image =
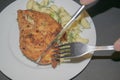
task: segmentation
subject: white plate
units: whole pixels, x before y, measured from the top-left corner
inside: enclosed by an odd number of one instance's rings
[[[14,80],[60,80],[58,79],[64,80],[68,80],[72,78],[82,71],[86,66],[89,63],[90,59],[90,58],[75,64],[71,63],[72,64],[67,63],[59,65],[54,69],[49,66],[38,66],[34,63],[25,58],[22,54],[19,49],[19,34],[17,20],[17,10],[20,9],[26,9],[25,5],[26,7],[27,0],[17,0],[4,9],[0,14],[0,70],[9,77]],[[75,13],[76,10],[80,7],[78,4],[71,0],[54,0],[57,5],[59,6],[63,6],[71,15]],[[83,36],[89,39],[89,44],[95,45],[96,43],[96,33],[93,21],[92,20],[90,17],[87,18],[90,23],[92,29],[86,30],[82,33],[82,37]]]

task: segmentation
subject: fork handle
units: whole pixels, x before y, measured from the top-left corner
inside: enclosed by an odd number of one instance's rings
[[[112,45],[108,46],[97,46],[95,47],[95,51],[102,50],[114,50],[114,46]]]

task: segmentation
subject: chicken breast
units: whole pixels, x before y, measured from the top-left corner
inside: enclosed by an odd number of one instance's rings
[[[57,22],[49,15],[48,14],[35,11],[29,10],[18,10],[18,17],[17,15],[18,19],[17,18],[18,22],[20,34],[19,43],[20,41],[20,48],[23,54],[29,59],[33,61],[36,61],[39,57],[40,55],[41,57],[42,53],[56,36],[60,31],[62,29],[61,25]],[[57,54],[52,51],[53,47],[52,49],[50,49],[42,59],[40,63],[41,64],[51,64],[52,62],[52,55],[55,54]]]

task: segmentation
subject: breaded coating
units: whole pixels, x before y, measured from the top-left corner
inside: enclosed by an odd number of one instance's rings
[[[23,54],[29,59],[33,61],[36,61],[38,58],[47,47],[54,39],[58,33],[59,33],[62,28],[60,24],[57,22],[49,15],[48,14],[35,11],[29,10],[18,10],[18,22],[20,34],[19,43],[20,41],[20,48]],[[41,62],[39,63],[42,64],[51,64],[52,62],[52,55],[55,54],[57,54],[52,51],[52,50],[51,48],[43,58]]]

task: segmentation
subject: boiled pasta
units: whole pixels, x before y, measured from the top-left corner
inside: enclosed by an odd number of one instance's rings
[[[27,3],[27,9],[29,9],[41,12],[47,13],[58,22],[62,25],[63,28],[70,19],[71,19],[71,15],[66,11],[64,7],[59,7],[49,0],[43,0],[40,2],[35,1],[33,0],[29,0]],[[89,23],[85,17],[87,16],[85,15],[86,13],[84,10],[83,13],[77,18],[73,24],[71,24],[71,28],[67,31],[68,38],[67,36],[68,42],[77,42],[75,41],[79,42],[79,41],[84,43],[88,43],[89,40],[84,38],[79,35],[81,34],[77,34],[81,32],[81,27],[85,29],[86,29],[90,28],[90,24]]]

